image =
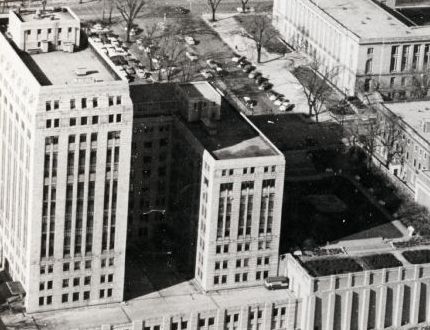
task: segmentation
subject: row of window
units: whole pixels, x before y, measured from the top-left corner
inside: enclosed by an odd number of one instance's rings
[[[226,269],[228,268],[228,260],[224,260],[222,261],[216,261],[214,265],[215,270]],[[249,258],[245,258],[243,259],[237,259],[236,262],[236,268],[248,267],[249,265]],[[258,257],[257,260],[257,266],[265,265],[269,265],[270,263],[270,257]]]
[[[64,272],[81,270],[82,264],[83,262],[84,269],[89,270],[91,269],[92,261],[93,260],[84,260],[86,261],[64,262],[63,265],[63,270]],[[101,268],[104,268],[114,266],[114,257],[111,257],[107,258],[103,258],[100,260],[100,264]],[[41,265],[40,268],[40,274],[49,274],[53,273],[53,264],[49,264],[47,265]]]
[[[245,272],[243,273],[236,273],[234,277],[234,281],[235,283],[246,282],[249,280],[249,273]],[[215,275],[213,278],[213,284],[215,285],[219,285],[226,284],[227,282],[227,275]],[[263,270],[265,271],[257,271],[255,274],[255,280],[262,280],[268,277],[269,275],[269,271],[267,270]]]
[[[25,31],[27,35],[31,35],[32,31],[33,30],[25,30]],[[41,35],[42,33],[42,29],[37,29],[37,35]],[[51,34],[52,32],[52,28],[47,28],[49,29],[46,29],[48,34]],[[68,27],[67,30],[68,33],[71,33],[73,28],[72,27]],[[57,30],[58,34],[62,33],[62,28],[58,28]]]
[[[224,176],[230,176],[234,175],[235,171],[234,169],[225,169],[221,170],[221,175]],[[271,173],[276,172],[276,166],[272,165],[274,166],[267,166],[263,167],[263,172],[266,173],[273,172]],[[241,174],[254,174],[255,172],[255,167],[252,167],[248,168],[243,168]],[[238,174],[237,171],[236,174]]]
[[[99,98],[97,97],[93,97],[92,99],[84,98],[79,99],[81,100],[71,99],[69,101],[69,108],[72,110],[76,109],[79,102],[79,104],[81,109],[88,109],[91,104],[92,108],[98,108],[99,106]],[[57,110],[60,108],[60,100],[50,100],[45,102],[45,109],[46,111]],[[120,105],[122,104],[122,100],[121,96],[108,96],[108,106]]]
[[[229,244],[220,244],[216,245],[216,254],[228,253],[229,251]],[[272,248],[271,247],[271,241],[269,240],[267,241],[258,241],[258,250],[263,250]],[[250,250],[250,243],[238,243],[236,247],[237,247],[237,252],[248,251]]]
[[[75,117],[69,118],[69,126],[74,126],[79,125],[83,126],[85,125],[92,124],[94,125],[99,123],[99,116],[97,115],[95,116],[91,116],[89,117],[85,116],[78,118]],[[59,117],[54,119],[48,119],[47,118],[45,127],[48,128],[58,128],[60,125],[60,121]],[[108,122],[111,123],[117,122],[121,122],[122,118],[121,114],[112,114],[108,115]]]

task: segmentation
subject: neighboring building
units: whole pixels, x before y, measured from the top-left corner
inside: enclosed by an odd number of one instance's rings
[[[15,43],[19,49],[29,52],[47,52],[53,50],[61,50],[69,52],[73,52],[75,47],[79,47],[80,41],[80,20],[72,11],[67,8],[59,8],[58,10],[16,11],[11,11],[9,17],[9,31]]]
[[[429,74],[430,56],[430,21],[407,11],[399,12],[382,6],[371,0],[275,0],[273,11],[273,23],[287,41],[294,47],[302,49],[319,60],[321,67],[321,71],[339,69],[339,75],[332,81],[339,89],[349,95],[355,94],[357,90],[362,91],[378,90],[388,97],[401,98],[410,96],[419,97],[427,95],[428,89],[427,79]],[[430,18],[430,12],[426,11],[422,14]],[[424,88],[417,87],[424,84]]]
[[[400,243],[399,248],[386,244],[382,250],[371,250],[373,243],[369,243],[369,249],[365,252],[361,247],[358,252],[346,248],[347,254],[341,249],[328,251],[328,255],[315,255],[309,254],[298,256],[286,255],[279,272],[289,278],[291,290],[297,295],[297,299],[302,300],[303,307],[301,330],[361,329],[411,329],[415,327],[428,325],[430,321],[429,307],[430,303],[430,264],[424,255],[428,256],[430,252],[428,246],[414,249],[402,248]]]
[[[395,123],[394,134],[389,128],[387,133],[391,133],[394,137],[393,141],[399,145],[399,152],[395,159],[388,165],[390,172],[396,176],[406,184],[415,194],[415,200],[421,204],[430,208],[430,194],[427,193],[430,189],[430,182],[427,178],[427,172],[430,168],[430,117],[427,113],[430,108],[430,101],[419,101],[417,102],[385,103],[378,106],[378,120],[381,122],[388,122],[393,119]],[[387,149],[380,145],[376,149],[376,156],[385,162],[387,158]]]
[[[129,179],[132,125],[132,107],[127,80],[122,80],[93,47],[80,45],[79,22],[70,10],[64,8],[61,12],[46,11],[41,19],[28,12],[10,13],[10,20],[14,25],[12,30],[0,34],[0,156],[0,228],[2,263],[13,279],[21,282],[26,292],[25,305],[27,311],[31,312],[123,301],[123,296]],[[26,30],[25,36],[38,35],[39,25],[41,31],[55,23],[66,34],[68,25],[74,29],[73,49],[48,52],[26,52],[38,46],[20,39],[23,34],[12,32]],[[55,19],[48,19],[47,14]]]
[[[132,97],[135,110],[133,146],[133,187],[130,200],[134,200],[132,209],[134,213],[130,215],[130,234],[136,238],[135,242],[151,241],[151,233],[163,220],[178,233],[172,244],[178,248],[173,250],[178,257],[177,262],[189,270],[194,268],[197,281],[205,291],[256,285],[261,284],[266,277],[276,275],[277,271],[285,160],[283,156],[253,124],[224,100],[221,94],[206,81],[185,84],[152,86],[148,85],[131,85]],[[160,163],[161,152],[164,160]]]

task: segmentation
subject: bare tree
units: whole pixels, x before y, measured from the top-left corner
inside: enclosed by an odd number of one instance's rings
[[[216,20],[216,11],[218,7],[222,0],[207,0],[207,3],[210,8],[212,12],[212,21],[215,22]]]
[[[105,16],[107,11],[108,17],[107,21],[110,26],[112,23],[112,18],[114,7],[114,0],[103,0],[102,16],[102,20],[104,23],[106,18]]]
[[[380,130],[379,137],[378,141],[381,147],[381,153],[384,158],[386,167],[389,168],[392,163],[397,162],[402,165],[404,161],[405,147],[404,139],[403,141],[402,137],[403,134],[400,128],[398,118],[396,117],[391,117],[384,120],[379,121],[380,125]]]
[[[326,108],[334,96],[334,92],[330,84],[339,75],[339,71],[338,67],[329,68],[322,65],[315,55],[310,63],[305,66],[300,66],[295,69],[295,73],[299,78],[304,88],[304,93],[306,97],[309,111],[309,116],[314,116],[317,123],[319,120],[319,116]]]
[[[421,73],[414,73],[411,79],[410,93],[412,98],[423,98],[427,96],[430,88],[430,81],[429,72],[425,72]]]
[[[245,13],[247,8],[247,3],[248,5],[249,0],[239,0],[241,1],[242,11],[243,12]]]
[[[377,139],[380,134],[380,128],[378,123],[375,119],[371,121],[369,121],[365,127],[361,126],[364,128],[364,132],[359,135],[358,139],[363,149],[367,155],[367,167],[369,170],[371,169],[372,161],[376,151],[377,147]]]
[[[248,32],[246,36],[250,39],[254,41],[256,47],[257,55],[257,62],[260,63],[261,61],[261,54],[262,50],[268,43],[268,42],[276,36],[276,31],[273,26],[271,20],[268,16],[264,15],[255,15],[252,20],[248,23],[242,22],[249,25],[244,29]]]
[[[156,40],[160,37],[160,30],[159,26],[155,23],[149,26],[144,26],[143,31],[141,38],[143,51],[144,51],[148,59],[149,64],[150,68],[150,71],[153,71],[154,69],[153,57],[156,50],[157,44]]]
[[[143,8],[145,4],[145,0],[127,0],[123,1],[119,0],[116,0],[116,7],[119,12],[124,20],[126,25],[126,41],[130,43],[130,32],[133,26],[135,20]]]
[[[176,71],[177,72],[179,69],[178,64],[185,60],[185,48],[183,42],[180,42],[176,36],[176,35],[169,34],[162,37],[158,45],[157,58],[159,62],[159,74],[161,79],[163,73],[166,80],[170,81]]]

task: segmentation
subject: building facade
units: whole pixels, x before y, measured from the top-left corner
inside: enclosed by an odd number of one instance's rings
[[[0,203],[2,263],[13,279],[21,282],[26,292],[25,303],[27,311],[31,312],[122,301],[123,293],[129,176],[132,126],[132,107],[127,81],[122,80],[105,67],[109,65],[101,61],[92,48],[83,48],[76,44],[76,54],[58,51],[36,54],[23,53],[24,48],[16,50],[17,42],[10,35],[3,32],[0,36],[1,108],[0,114],[2,130],[0,147],[2,158],[0,169]],[[83,65],[94,67],[94,72],[85,78],[77,77],[74,70]],[[37,65],[38,70],[27,60],[29,55]],[[16,14],[11,13],[12,21]]]
[[[314,1],[310,0],[275,0],[273,11],[273,23],[289,44],[296,48],[304,51],[318,61],[321,72],[335,69],[339,72],[332,81],[341,91],[353,96],[357,91],[363,92],[378,90],[390,98],[420,97],[427,94],[428,88],[418,88],[421,82],[427,81],[430,57],[430,29],[427,25],[419,26],[400,18],[396,11],[389,11],[385,8],[370,0],[349,1],[327,0]]]

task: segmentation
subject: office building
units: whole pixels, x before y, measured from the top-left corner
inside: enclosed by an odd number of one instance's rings
[[[87,45],[80,39],[79,20],[68,8],[59,11],[47,10],[41,13],[23,11],[10,13],[9,21],[13,26],[5,27],[0,36],[0,120],[1,126],[0,141],[0,228],[2,263],[14,280],[21,282],[26,293],[25,306],[28,312],[40,311],[122,301],[123,294],[129,175],[132,126],[132,107],[127,80],[122,80],[91,44]]]
[[[340,73],[331,81],[343,92],[351,96],[358,91],[363,92],[377,90],[391,98],[420,97],[427,95],[428,88],[417,88],[418,82],[427,80],[430,60],[430,15],[428,10],[419,15],[412,9],[391,9],[371,0],[287,0],[275,0],[273,11],[273,23],[288,43],[297,48],[303,50],[318,60],[322,72],[337,69]]]
[[[289,277],[291,289],[302,302],[303,310],[301,328],[305,330],[325,329],[329,330],[336,329],[409,329],[413,327],[428,326],[430,320],[429,315],[430,297],[429,293],[430,277],[430,265],[425,257],[430,251],[427,246],[414,245],[410,242],[375,243],[375,240],[369,240],[366,250],[356,246],[324,249],[319,253],[300,253],[286,255],[280,268],[280,273]]]

